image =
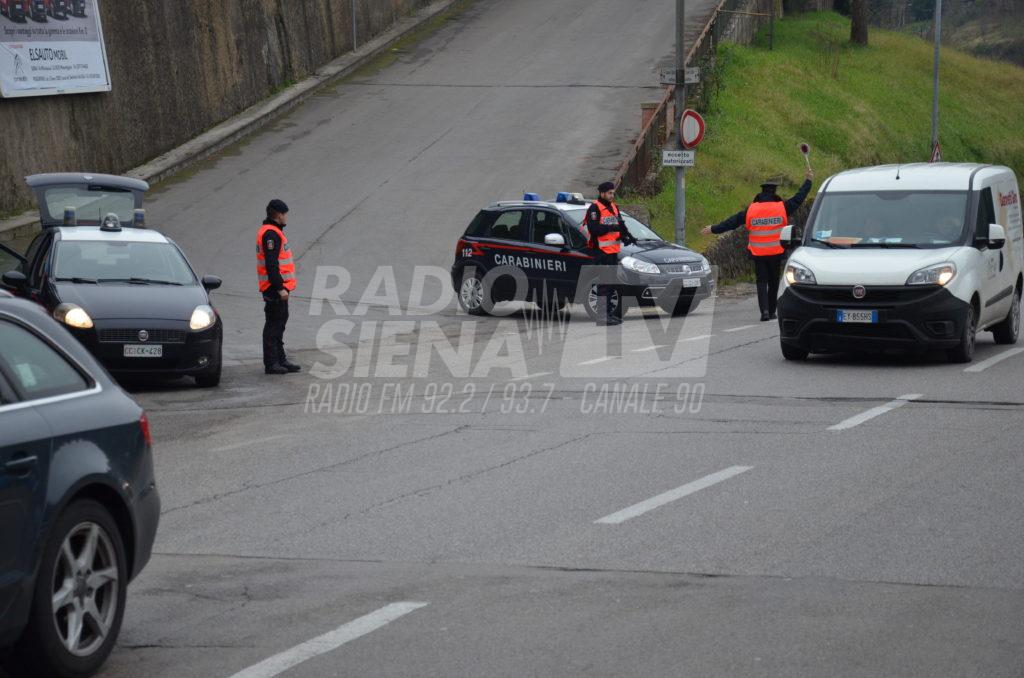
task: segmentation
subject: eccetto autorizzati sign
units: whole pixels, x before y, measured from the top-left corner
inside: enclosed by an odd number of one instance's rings
[[[54,0],[38,3],[34,0],[6,0],[7,11],[0,15],[0,96],[7,98],[110,91],[111,83],[98,5],[100,0],[67,0],[62,4]]]

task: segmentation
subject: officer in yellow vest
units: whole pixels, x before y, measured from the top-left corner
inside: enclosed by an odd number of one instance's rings
[[[596,294],[597,298],[596,321],[598,325],[617,325],[622,323],[623,299],[616,282],[621,248],[623,244],[632,244],[636,242],[628,230],[617,205],[614,203],[615,185],[611,182],[604,182],[598,186],[599,199],[591,204],[586,213],[585,223],[590,239],[590,247],[598,252],[595,261],[601,268],[601,276],[597,284]]]
[[[705,234],[721,234],[745,225],[747,232],[747,250],[754,263],[758,298],[762,321],[777,319],[776,307],[781,270],[785,251],[780,242],[781,230],[806,199],[812,187],[813,172],[808,168],[805,181],[794,196],[786,201],[777,195],[778,181],[772,178],[761,185],[761,191],[746,209],[713,226],[707,226],[701,232]]]
[[[298,372],[301,368],[287,359],[283,343],[283,336],[289,315],[288,306],[289,295],[296,287],[295,265],[290,247],[283,231],[287,224],[288,207],[282,200],[274,199],[266,207],[266,217],[257,235],[257,272],[259,287],[265,302],[265,323],[263,331],[263,358],[266,374],[283,374]]]

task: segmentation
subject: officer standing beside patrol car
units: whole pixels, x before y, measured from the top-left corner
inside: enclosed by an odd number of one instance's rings
[[[598,186],[598,200],[591,204],[587,211],[585,222],[590,240],[590,247],[598,252],[595,263],[601,267],[596,292],[597,296],[596,321],[598,325],[617,325],[622,323],[623,301],[621,293],[615,295],[618,290],[617,280],[619,260],[618,255],[623,244],[629,245],[637,242],[628,230],[618,207],[614,202],[615,186],[612,182],[604,182]]]
[[[295,264],[283,229],[287,226],[288,207],[282,200],[274,199],[266,207],[266,217],[257,235],[257,272],[260,291],[264,298],[265,322],[262,338],[265,374],[285,374],[300,371],[300,366],[288,361],[283,344],[283,337],[289,314],[288,307],[289,294],[296,289]]]
[[[747,250],[754,263],[759,306],[761,315],[760,320],[767,321],[777,318],[776,309],[781,268],[785,254],[780,238],[782,229],[789,224],[789,219],[805,201],[812,187],[813,171],[808,169],[805,175],[805,181],[794,196],[785,201],[777,194],[778,180],[770,179],[761,184],[761,191],[747,208],[717,224],[702,229],[703,234],[721,234],[745,226],[747,230]]]

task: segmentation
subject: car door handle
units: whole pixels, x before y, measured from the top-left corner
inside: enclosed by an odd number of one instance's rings
[[[36,456],[21,456],[7,462],[4,467],[7,472],[17,475],[26,473],[37,463],[38,459]]]

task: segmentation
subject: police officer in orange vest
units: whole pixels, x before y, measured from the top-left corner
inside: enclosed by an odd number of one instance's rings
[[[808,168],[805,181],[794,196],[786,201],[777,195],[778,181],[771,178],[761,185],[761,191],[746,209],[715,225],[706,227],[701,232],[705,234],[721,234],[745,225],[747,232],[747,250],[754,263],[758,298],[762,321],[777,319],[776,308],[781,270],[785,251],[780,242],[781,229],[789,223],[789,217],[796,212],[806,199],[812,186],[813,172]]]
[[[596,321],[598,325],[617,325],[622,323],[622,308],[623,302],[616,283],[619,261],[618,257],[622,244],[630,245],[636,242],[628,230],[617,206],[614,202],[615,186],[612,182],[604,182],[598,186],[599,199],[588,207],[585,221],[590,239],[590,247],[598,252],[595,263],[603,268],[597,286],[597,306]]]
[[[266,374],[284,374],[300,371],[301,367],[288,361],[284,350],[283,337],[289,314],[288,305],[289,294],[296,288],[295,265],[287,239],[283,231],[287,224],[288,206],[281,200],[273,199],[266,208],[267,216],[257,234],[257,272],[260,290],[265,301],[265,323],[263,331],[263,358]]]

